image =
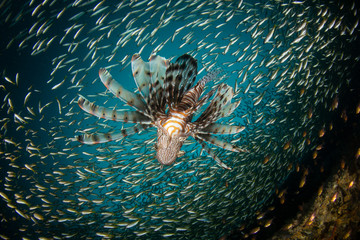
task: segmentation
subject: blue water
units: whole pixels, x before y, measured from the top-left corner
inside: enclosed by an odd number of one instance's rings
[[[325,30],[336,16],[345,16],[342,25],[352,27],[358,18],[347,14],[353,12],[351,5],[341,8],[335,3],[330,3],[326,11],[326,6],[307,3],[280,6],[274,1],[264,5],[244,2],[238,10],[238,3],[226,1],[218,3],[210,1],[201,7],[200,2],[171,3],[155,12],[160,3],[143,15],[147,2],[137,7],[129,5],[115,12],[118,1],[105,1],[98,9],[109,6],[97,15],[92,15],[98,2],[76,3],[47,2],[32,16],[33,11],[41,2],[16,6],[9,2],[4,3],[2,18],[1,37],[1,59],[2,79],[6,76],[15,81],[16,72],[19,77],[18,86],[2,80],[1,98],[11,98],[12,110],[6,100],[0,112],[4,119],[1,132],[1,191],[9,197],[10,202],[3,198],[0,202],[4,220],[4,235],[11,237],[48,237],[99,238],[103,236],[131,239],[139,238],[152,239],[166,238],[171,233],[175,238],[192,239],[216,239],[240,226],[254,223],[254,217],[273,202],[275,193],[302,162],[321,142],[318,131],[328,128],[332,118],[339,113],[330,109],[341,88],[346,90],[346,84],[355,56],[351,52],[358,30],[340,36],[341,28]],[[88,146],[70,140],[85,129],[92,128],[89,132],[102,132],[115,131],[132,125],[100,120],[82,111],[77,104],[78,93],[100,105],[129,109],[107,91],[98,76],[99,68],[112,66],[109,70],[114,78],[129,90],[135,89],[130,63],[132,55],[144,47],[141,56],[145,61],[162,42],[165,46],[156,54],[174,60],[186,52],[198,60],[198,70],[213,63],[225,70],[224,81],[230,86],[239,88],[235,99],[242,99],[241,104],[231,117],[223,119],[223,123],[233,122],[246,128],[242,133],[224,138],[249,151],[246,153],[232,153],[217,148],[215,152],[232,170],[221,169],[191,138],[182,148],[187,153],[172,166],[161,168],[155,157],[154,140],[156,133],[155,127],[117,142]],[[149,25],[138,39],[135,33],[124,46],[114,48],[124,32],[131,28],[137,29]],[[291,43],[299,36],[298,32],[288,35],[305,20],[307,21],[307,35],[298,43]],[[44,23],[50,29],[44,33],[29,32],[35,22],[39,22],[36,30]],[[271,43],[263,43],[273,26],[277,27]],[[291,47],[291,57],[282,63],[278,58]],[[16,123],[14,113],[27,118],[25,123]],[[33,45],[44,40],[40,53],[34,52]],[[165,24],[151,37],[143,38],[161,24]],[[321,20],[328,18],[324,29],[318,31]],[[67,28],[78,25],[61,41]],[[95,29],[100,17],[107,15],[101,26]],[[85,12],[77,20],[68,20],[79,12]],[[40,150],[25,150],[30,143]],[[265,23],[250,29],[254,24],[265,19]],[[135,12],[117,26],[131,10]],[[32,91],[28,101],[24,106],[24,97]],[[185,26],[172,40],[174,31]],[[44,47],[53,36],[57,36],[48,47]],[[56,89],[51,88],[65,79],[64,83]],[[16,145],[5,143],[5,138],[14,141]],[[25,218],[16,212],[15,208],[26,214]],[[160,22],[174,14],[168,23]],[[42,220],[35,218],[35,212],[43,216]],[[314,46],[308,51],[304,50],[314,41]],[[265,66],[273,57],[276,63]],[[51,103],[39,113],[39,107]],[[36,114],[32,115],[25,107],[31,108]],[[19,203],[18,199],[25,199],[28,204]],[[64,14],[55,18],[65,6]],[[319,10],[329,12],[320,17]],[[62,59],[59,70],[53,70]],[[262,99],[258,105],[254,104],[261,95]],[[199,74],[198,79],[205,75],[205,70]],[[246,57],[236,61],[244,52]],[[183,45],[189,35],[192,39]],[[128,56],[124,64],[119,61]],[[89,48],[97,38],[98,43]],[[62,107],[60,113],[57,99]],[[73,39],[81,27],[82,31]],[[18,47],[27,36],[25,43]],[[109,61],[114,51],[116,55]],[[308,64],[303,69],[298,66]],[[261,79],[254,81],[261,74]],[[10,41],[14,42],[6,48]]]

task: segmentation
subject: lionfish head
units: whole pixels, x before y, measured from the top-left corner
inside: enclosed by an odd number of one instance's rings
[[[168,132],[166,130],[159,128],[158,131],[158,138],[157,145],[156,150],[157,148],[157,153],[156,157],[159,162],[163,165],[170,165],[174,163],[176,159],[183,144],[184,140],[183,138],[175,135],[176,136],[170,136]]]

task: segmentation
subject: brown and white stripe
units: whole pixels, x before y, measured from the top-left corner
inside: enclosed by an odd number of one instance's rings
[[[176,136],[181,133],[185,133],[187,121],[186,120],[188,117],[186,113],[178,111],[171,111],[170,114],[169,118],[166,119],[162,121],[161,122],[162,127],[169,133],[170,137]]]

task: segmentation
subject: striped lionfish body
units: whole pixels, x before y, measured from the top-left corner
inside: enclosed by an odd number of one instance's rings
[[[115,121],[138,123],[133,127],[124,129],[117,133],[93,134],[78,135],[77,140],[86,144],[102,143],[118,139],[138,132],[149,127],[157,127],[156,159],[163,165],[170,165],[174,163],[179,154],[184,141],[191,135],[211,157],[222,167],[229,169],[216,155],[206,142],[224,149],[237,152],[245,151],[224,141],[212,134],[234,134],[242,131],[244,127],[215,123],[218,119],[228,116],[237,108],[240,102],[230,103],[233,96],[233,88],[223,83],[218,85],[203,96],[206,83],[217,78],[219,70],[211,71],[195,84],[197,73],[197,61],[189,55],[185,54],[181,56],[173,63],[162,57],[154,55],[150,57],[149,62],[144,62],[139,55],[135,54],[132,58],[132,71],[139,93],[135,93],[127,90],[119,83],[113,79],[109,72],[103,68],[99,70],[99,76],[104,85],[117,97],[132,107],[135,111],[123,111],[110,109],[96,105],[90,102],[80,95],[78,102],[79,106],[85,111],[97,117]],[[199,114],[201,106],[206,109]],[[196,114],[196,120],[192,121]]]

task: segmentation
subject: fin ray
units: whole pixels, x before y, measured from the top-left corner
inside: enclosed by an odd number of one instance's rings
[[[235,134],[240,132],[244,130],[246,128],[242,126],[230,125],[226,125],[217,123],[213,123],[198,131],[202,133],[222,134]]]
[[[150,66],[148,62],[144,62],[140,56],[139,54],[135,54],[132,56],[131,63],[132,73],[137,86],[139,91],[146,100],[149,94],[149,84],[151,80],[151,75]]]
[[[242,149],[225,141],[221,139],[216,137],[209,134],[197,134],[196,136],[204,141],[205,141],[211,144],[227,150],[235,152],[247,152],[247,150]]]
[[[99,69],[99,75],[101,80],[106,87],[117,97],[122,100],[129,105],[143,112],[145,111],[146,107],[141,95],[133,93],[134,92],[129,91],[126,89],[119,83],[115,80],[113,78],[109,72],[104,68]]]
[[[148,127],[148,125],[138,124],[140,125],[135,125],[135,126],[120,130],[119,132],[113,133],[99,133],[89,134],[77,135],[76,140],[84,144],[91,145],[113,141],[118,140],[132,134],[139,133],[143,130],[146,130]]]
[[[197,137],[195,137],[196,140],[209,155],[217,162],[217,164],[224,168],[228,170],[231,170],[231,168],[229,167],[220,160],[211,148],[207,146],[205,142],[201,139]]]
[[[151,119],[137,111],[124,111],[114,110],[100,106],[96,105],[88,100],[82,96],[80,96],[78,102],[79,105],[81,109],[88,113],[103,119],[116,121],[127,122],[138,123],[149,124],[151,123]]]

